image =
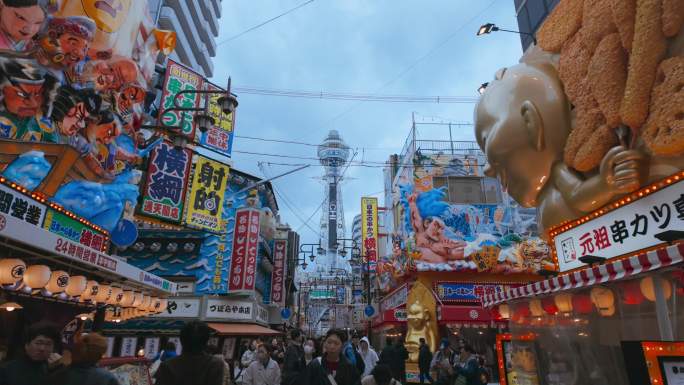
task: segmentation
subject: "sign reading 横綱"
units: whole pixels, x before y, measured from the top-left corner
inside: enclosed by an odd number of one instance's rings
[[[174,102],[176,95],[183,91],[193,91],[202,89],[203,77],[186,67],[172,60],[168,60],[165,77],[162,96],[160,104],[162,111],[175,107]],[[195,129],[192,113],[177,111],[169,111],[160,115],[160,125],[165,126],[180,127],[182,133],[192,139],[194,135]],[[182,94],[178,99],[178,105],[182,107],[194,108],[199,106],[201,94],[193,92]]]
[[[46,212],[43,228],[51,232],[81,245],[100,251],[108,250],[109,242],[103,234],[95,230],[75,219],[69,217],[55,210],[48,208]]]
[[[554,238],[554,242],[560,271],[562,272],[586,266],[578,258],[588,255],[603,257],[608,259],[631,253],[663,243],[654,235],[670,230],[684,230],[684,181],[679,181],[616,209],[563,232],[559,232]]]
[[[274,256],[273,269],[271,281],[271,303],[280,305],[284,305],[285,294],[284,291],[284,279],[286,272],[286,260],[287,240],[284,239],[274,240]]]
[[[219,94],[207,94],[205,99],[208,104],[208,113],[214,120],[214,124],[210,126],[208,130],[198,135],[200,145],[208,148],[230,157],[232,152],[233,137],[234,129],[234,113],[224,114],[219,105],[218,100],[223,95]],[[225,91],[221,88],[206,81],[204,85],[206,90],[215,91]]]
[[[154,149],[151,154],[145,187],[143,192],[142,203],[140,210],[142,214],[178,223],[182,217],[187,181],[189,176],[192,159],[192,150],[185,148],[177,148],[168,142],[164,142]]]
[[[479,302],[486,295],[501,293],[507,289],[509,285],[482,284],[449,282],[438,282],[436,285],[436,294],[441,301]]]
[[[362,238],[361,242],[362,252],[362,256],[368,260],[370,273],[376,272],[377,261],[378,239],[378,202],[377,198],[367,197],[363,197],[361,200],[362,226]]]
[[[253,290],[255,285],[256,273],[256,262],[258,250],[259,232],[259,211],[251,208],[243,208],[236,211],[236,219],[233,237],[233,245],[231,263],[231,269],[229,279],[229,291],[246,290]]]
[[[242,320],[254,320],[255,316],[254,311],[254,303],[249,301],[243,301],[231,300],[220,298],[208,298],[204,315],[206,319],[219,319]]]
[[[188,202],[186,209],[185,222],[189,226],[215,232],[220,232],[226,230],[221,228],[220,220],[223,209],[223,200],[230,170],[228,166],[201,156],[197,156],[195,168],[192,181],[192,187],[189,193]]]

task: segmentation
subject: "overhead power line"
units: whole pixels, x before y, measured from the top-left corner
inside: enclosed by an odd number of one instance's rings
[[[235,93],[283,97],[316,99],[379,102],[402,103],[425,103],[448,104],[473,104],[478,101],[478,97],[462,96],[427,96],[405,95],[388,95],[338,92],[318,91],[290,90],[286,90],[246,87],[234,87]]]

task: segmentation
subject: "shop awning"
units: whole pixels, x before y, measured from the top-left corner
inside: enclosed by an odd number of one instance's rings
[[[221,323],[207,323],[212,329],[216,330],[219,335],[240,336],[267,335],[269,336],[282,334],[282,332],[258,325],[254,324]]]
[[[678,244],[643,253],[624,259],[617,259],[595,267],[582,269],[571,273],[519,287],[510,289],[504,292],[486,296],[483,301],[484,305],[488,307],[512,300],[527,297],[590,286],[623,279],[632,276],[684,262],[684,244]]]
[[[468,306],[446,305],[440,306],[439,322],[440,324],[457,322],[463,323],[476,322],[480,323],[494,320],[489,310],[479,306]]]

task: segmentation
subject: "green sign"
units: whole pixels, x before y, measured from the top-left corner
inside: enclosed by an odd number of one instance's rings
[[[108,248],[107,239],[103,234],[98,232],[80,221],[69,217],[52,209],[48,209],[43,226],[44,229],[74,242],[91,248],[100,251]]]

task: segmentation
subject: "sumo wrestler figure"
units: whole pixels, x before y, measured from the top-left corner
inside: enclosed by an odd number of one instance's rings
[[[563,163],[564,147],[571,129],[570,107],[555,69],[550,63],[538,61],[533,64],[521,64],[498,71],[494,79],[488,86],[475,109],[475,134],[479,145],[487,155],[489,163],[484,172],[488,176],[497,178],[513,198],[525,207],[538,207],[541,224],[545,231],[554,226],[599,208],[613,200],[617,196],[634,191],[639,187],[645,171],[646,156],[639,151],[617,146],[607,151],[596,174],[580,174]]]
[[[0,0],[0,49],[15,51],[24,51],[30,49],[33,45],[33,38],[42,28],[47,17],[47,10],[41,5],[39,0]]]

